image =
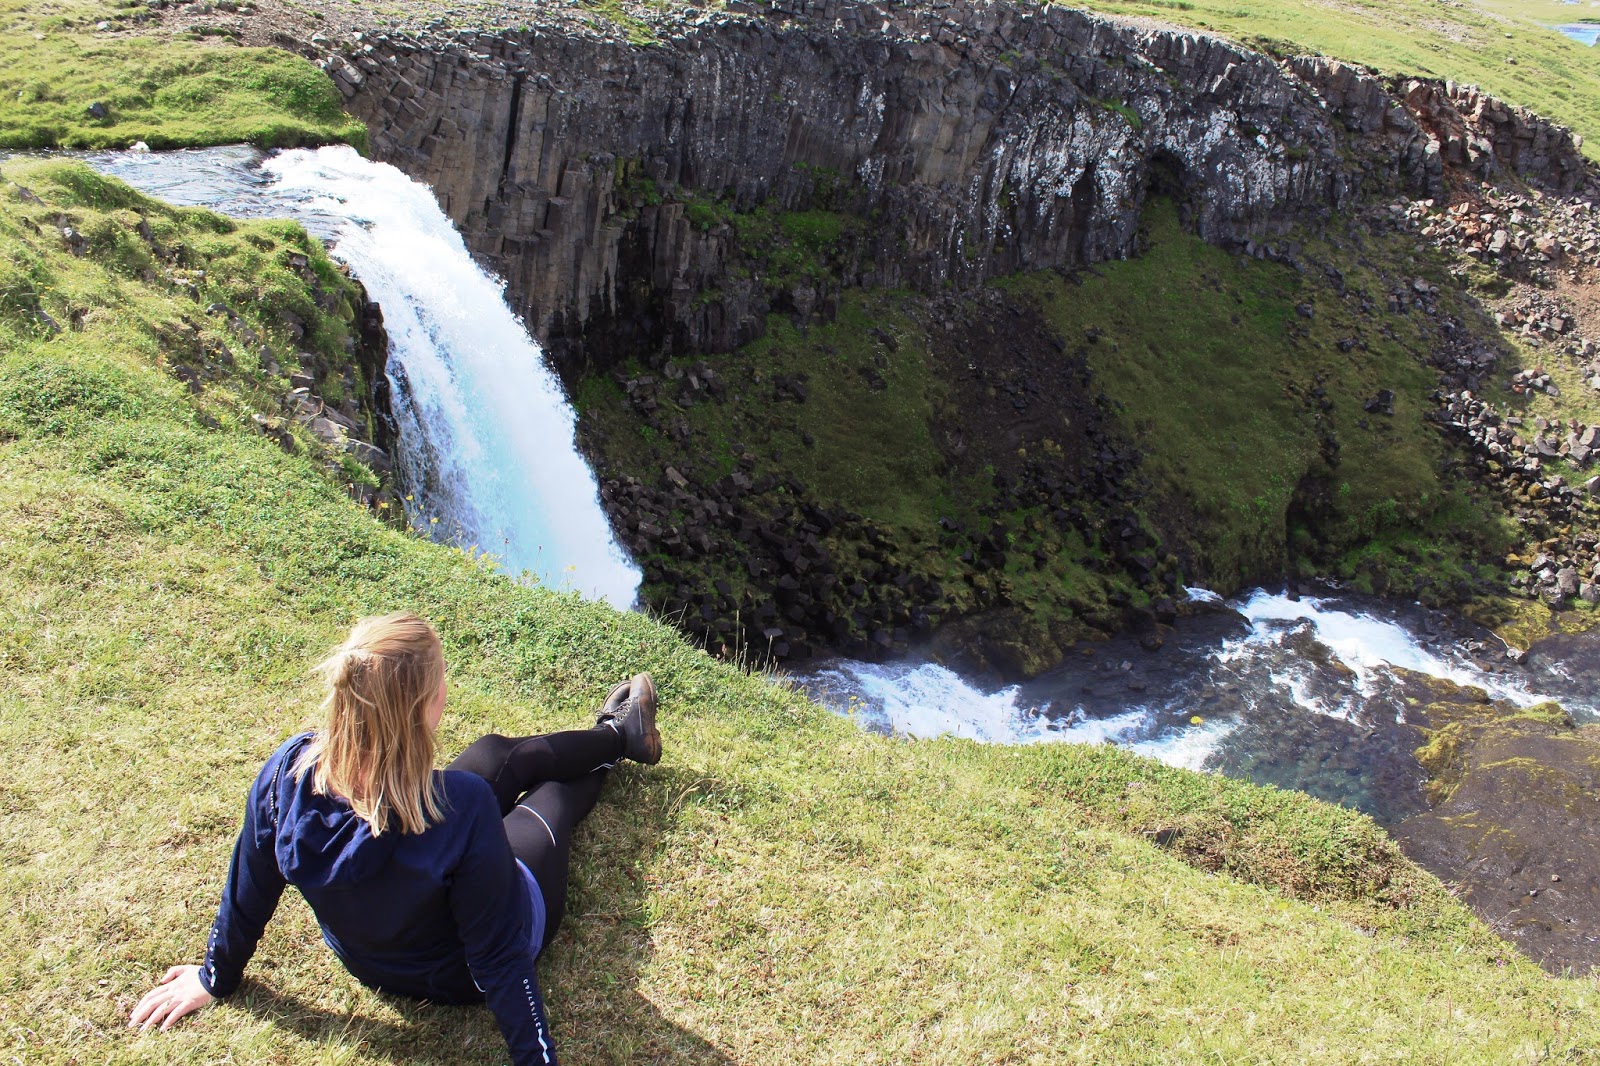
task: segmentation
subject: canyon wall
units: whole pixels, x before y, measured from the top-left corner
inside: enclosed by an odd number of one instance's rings
[[[958,288],[1018,270],[1076,265],[1129,254],[1143,200],[1154,190],[1179,197],[1199,233],[1216,241],[1263,233],[1340,205],[1356,188],[1327,107],[1311,84],[1261,55],[1193,34],[1132,29],[1070,10],[995,3],[931,11],[832,3],[702,19],[656,45],[640,46],[606,37],[544,32],[370,37],[328,65],[371,131],[374,154],[430,184],[477,254],[507,279],[512,299],[560,363],[670,345],[678,351],[728,350],[758,335],[770,310],[810,311],[820,297],[814,285],[737,269],[737,233],[697,221],[680,194],[711,198],[737,211],[765,203],[790,211],[815,206],[820,180],[845,191],[842,207],[871,223],[838,284]],[[1417,184],[1439,160],[1410,145],[1391,166]],[[1345,108],[1371,106],[1347,90],[1340,99]]]
[[[771,278],[741,262],[737,230],[691,209],[697,196],[733,213],[766,204],[784,212],[816,207],[825,185],[830,205],[868,223],[847,253],[836,284],[957,289],[1015,271],[1084,264],[1130,254],[1143,202],[1154,192],[1178,197],[1194,230],[1213,242],[1268,236],[1293,220],[1317,219],[1369,186],[1398,184],[1420,195],[1436,190],[1447,161],[1512,166],[1532,180],[1570,189],[1583,174],[1576,141],[1564,130],[1455,86],[1416,82],[1394,87],[1347,65],[1314,58],[1284,62],[1191,32],[1137,28],[1060,7],[995,2],[922,7],[829,1],[794,6],[736,3],[737,12],[662,23],[654,44],[632,44],[615,34],[544,30],[368,36],[325,61],[356,113],[370,123],[373,153],[431,185],[477,255],[507,279],[512,300],[560,364],[604,365],[622,353],[726,351],[759,335],[770,310],[808,313],[827,296],[813,279]]]

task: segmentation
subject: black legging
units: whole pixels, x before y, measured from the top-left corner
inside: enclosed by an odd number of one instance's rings
[[[606,724],[589,729],[513,738],[490,734],[473,743],[446,768],[474,773],[490,783],[502,812],[504,829],[514,855],[525,864],[540,886],[547,912],[543,946],[551,943],[564,915],[571,839],[576,826],[593,809],[610,766],[623,756],[624,743],[619,731]]]

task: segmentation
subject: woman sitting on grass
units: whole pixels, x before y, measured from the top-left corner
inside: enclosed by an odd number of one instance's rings
[[[535,971],[535,959],[554,936],[564,912],[570,840],[576,826],[592,809],[610,767],[621,757],[654,765],[662,754],[652,679],[643,673],[613,689],[592,729],[518,738],[489,735],[475,742],[443,772],[434,771],[435,733],[446,704],[445,666],[438,634],[417,615],[401,613],[361,621],[319,670],[329,682],[324,729],[290,738],[269,758],[252,787],[203,965],[174,965],[132,1011],[131,1026],[170,1028],[179,1018],[234,991],[286,884],[296,885],[311,906],[329,946],[357,979],[375,989],[447,1003],[488,1002],[517,1063],[556,1063]]]

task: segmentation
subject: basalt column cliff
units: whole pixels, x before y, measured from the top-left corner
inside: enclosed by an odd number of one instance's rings
[[[1287,70],[1266,56],[1185,32],[1133,30],[1077,11],[1010,4],[962,5],[937,12],[832,2],[701,20],[650,46],[544,32],[372,40],[330,68],[373,131],[373,153],[430,184],[475,251],[507,278],[515,304],[559,358],[583,349],[602,362],[620,347],[669,341],[685,351],[729,350],[757,334],[770,307],[806,309],[817,293],[767,290],[760,278],[729,278],[726,238],[696,232],[680,205],[632,196],[640,182],[729,199],[736,207],[771,201],[787,210],[809,204],[819,171],[846,183],[854,212],[881,222],[857,251],[848,284],[958,288],[1014,271],[1098,261],[1127,254],[1142,204],[1153,189],[1181,197],[1199,234],[1212,241],[1268,233],[1278,223],[1317,215],[1350,199],[1365,168],[1420,188],[1439,178],[1442,154],[1500,159],[1557,184],[1577,181],[1580,160],[1568,137],[1489,101],[1486,119],[1463,118],[1451,105],[1473,94],[1426,90],[1397,101],[1375,79],[1326,61],[1300,60]],[[1353,165],[1340,154],[1341,131],[1363,135],[1376,156]]]
[[[1214,567],[1149,515],[1137,446],[1094,380],[1082,350],[983,283],[1131,257],[1152,201],[1174,202],[1182,229],[1212,245],[1285,262],[1286,233],[1356,212],[1376,194],[1443,195],[1453,174],[1479,179],[1504,171],[1555,192],[1570,192],[1587,176],[1576,139],[1563,129],[1453,83],[1390,81],[1321,57],[1280,60],[1194,33],[1135,27],[1056,7],[981,2],[933,10],[828,2],[796,8],[742,4],[714,17],[662,16],[650,44],[568,24],[503,33],[369,34],[323,62],[371,130],[372,153],[430,184],[478,257],[508,281],[508,294],[575,393],[584,381],[614,381],[647,437],[643,456],[595,455],[612,518],[645,565],[647,600],[711,644],[740,647],[751,633],[777,658],[822,646],[860,655],[892,652],[968,618],[956,651],[999,639],[1011,648],[973,657],[1004,674],[1033,673],[1073,636],[1166,617],[1180,580],[1269,580],[1286,559],[1281,512],[1244,553],[1260,564]],[[942,389],[954,372],[974,376],[973,404],[939,401],[910,428],[931,434],[947,486],[983,479],[982,501],[963,488],[972,515],[944,511],[895,528],[775,458],[771,432],[789,433],[803,451],[817,444],[806,425],[738,424],[737,410],[807,403],[806,377],[695,363],[751,344],[778,322],[829,323],[850,293],[917,293],[947,351],[910,341]],[[900,340],[879,330],[882,350],[848,372],[903,399],[884,373]],[[731,401],[720,436],[690,424],[686,408],[707,397]],[[1332,424],[1318,428],[1327,465],[1339,462]],[[1019,564],[1051,600],[1010,585]],[[982,295],[975,325],[955,303]],[[1072,552],[1077,577],[1051,568]]]

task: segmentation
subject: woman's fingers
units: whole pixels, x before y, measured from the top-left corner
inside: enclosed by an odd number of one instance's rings
[[[155,1013],[161,1002],[159,994],[161,990],[159,987],[145,994],[136,1006],[130,1016],[130,1027],[148,1027],[149,1021]]]
[[[181,965],[170,968],[155,988],[146,993],[131,1013],[129,1025],[145,1030],[159,1023],[161,1031],[166,1031],[184,1016],[215,1001],[198,979],[198,967]]]
[[[186,1001],[173,1004],[160,1028],[164,1032],[168,1030],[183,1017],[193,1012],[203,1005],[201,1002]]]

